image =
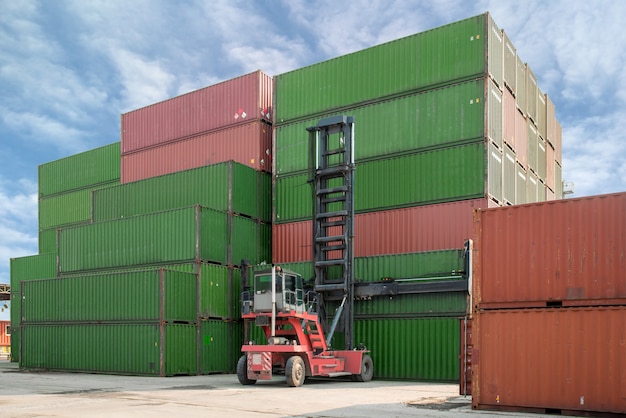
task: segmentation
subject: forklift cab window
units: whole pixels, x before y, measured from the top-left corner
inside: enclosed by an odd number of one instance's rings
[[[255,287],[255,291],[257,294],[270,292],[271,288],[271,281],[272,283],[271,275],[264,275],[262,276],[257,276],[256,279]]]

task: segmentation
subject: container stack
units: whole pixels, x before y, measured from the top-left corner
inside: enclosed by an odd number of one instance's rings
[[[259,71],[245,75],[121,115],[121,182],[125,183],[230,160],[246,165],[260,171],[272,171],[270,155],[272,134],[271,121],[273,85],[273,78]]]
[[[306,130],[324,117],[343,114],[355,117],[355,179],[354,184],[355,220],[354,251],[357,263],[367,261],[368,269],[357,269],[357,280],[375,281],[385,277],[421,280],[458,280],[462,278],[462,247],[472,233],[472,210],[555,198],[557,178],[554,168],[560,151],[539,153],[539,137],[545,151],[548,120],[553,131],[557,125],[553,106],[538,109],[537,102],[545,98],[529,68],[521,59],[488,13],[286,73],[275,77],[275,106],[273,263],[299,263],[312,260],[312,233],[314,142]],[[371,349],[378,377],[441,380],[459,379],[459,317],[464,317],[468,307],[464,291],[433,294],[414,294],[383,301],[375,299],[355,303],[355,337]],[[394,261],[398,256],[410,261],[401,273],[394,271]],[[429,361],[413,363],[417,345],[424,344],[420,353]],[[449,263],[440,263],[439,254],[446,251],[461,256],[448,258]],[[533,145],[529,145],[528,132],[534,130]],[[550,131],[552,143],[557,143],[556,133]],[[553,193],[546,193],[548,182]]]
[[[20,367],[27,369],[48,369],[163,376],[229,372],[233,370],[243,339],[239,302],[241,275],[238,267],[244,259],[251,263],[269,262],[271,258],[271,175],[263,169],[269,155],[271,128],[266,118],[271,102],[271,80],[260,71],[122,115],[122,135],[116,156],[119,178],[121,145],[121,181],[107,187],[89,189],[86,201],[88,217],[81,222],[56,226],[53,271],[35,275],[14,270],[20,302],[15,323],[20,335]]]
[[[621,416],[625,414],[626,360],[626,281],[622,280],[626,264],[626,193],[621,193],[477,211],[474,216],[475,223],[473,285],[473,324],[472,387],[473,407],[483,409],[522,409],[566,414],[611,413]]]

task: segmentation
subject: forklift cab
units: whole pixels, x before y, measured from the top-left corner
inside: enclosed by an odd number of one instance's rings
[[[278,266],[271,269],[257,272],[254,277],[253,311],[256,313],[272,312],[272,305],[275,300],[276,306],[276,312],[285,312],[294,311],[297,313],[301,313],[305,312],[304,294],[302,277],[297,273],[282,269]],[[275,283],[274,293],[276,294],[274,299],[272,295],[272,283]]]

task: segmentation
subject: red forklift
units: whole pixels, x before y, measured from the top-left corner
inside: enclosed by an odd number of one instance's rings
[[[314,284],[306,294],[302,276],[277,266],[255,273],[252,286],[247,286],[247,274],[244,273],[244,291],[242,295],[242,316],[246,324],[253,322],[263,330],[267,344],[245,344],[242,348],[243,355],[237,365],[237,376],[242,385],[252,385],[258,380],[270,380],[274,374],[285,374],[287,385],[295,387],[302,385],[306,377],[325,377],[352,376],[355,381],[371,381],[373,374],[373,363],[368,350],[362,345],[354,349],[353,322],[354,283],[353,272],[353,241],[354,117],[342,115],[320,120],[317,126],[307,129],[315,145],[315,172],[312,180],[315,205],[313,224],[313,250]],[[339,323],[345,336],[344,349],[336,350],[331,348],[331,341]],[[326,310],[334,301],[336,310],[332,324],[327,331]]]

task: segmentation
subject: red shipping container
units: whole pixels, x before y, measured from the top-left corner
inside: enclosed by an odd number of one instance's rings
[[[235,78],[133,111],[121,115],[121,153],[123,154],[218,129],[255,120],[271,121],[273,85],[273,79],[259,70],[255,72]]]
[[[214,131],[189,138],[128,154],[122,155],[121,160],[121,182],[126,183],[231,160],[248,166],[260,171],[271,171],[271,151],[272,127],[264,122],[260,121],[254,121],[246,124],[225,129]]]
[[[483,210],[475,213],[473,273],[473,292],[474,304],[480,308],[529,307],[543,307],[550,305],[580,306],[591,304],[626,304],[626,282],[623,275],[626,270],[626,193],[619,193]]]
[[[355,257],[363,257],[376,255],[430,251],[463,247],[465,240],[471,238],[473,209],[490,207],[497,204],[486,199],[474,199],[463,201],[357,214],[354,221],[355,235],[353,242]],[[312,260],[312,221],[307,221],[272,225],[272,257],[274,263],[298,262]]]
[[[570,308],[481,311],[475,314],[472,325],[473,339],[472,366],[472,408],[515,410],[526,408],[532,411],[582,415],[581,411],[626,414],[626,306],[607,308]]]
[[[11,345],[10,328],[10,321],[6,320],[0,320],[0,347],[4,347],[8,349]],[[2,351],[4,350],[0,349],[0,353],[4,352]],[[6,352],[8,351],[3,351]]]

